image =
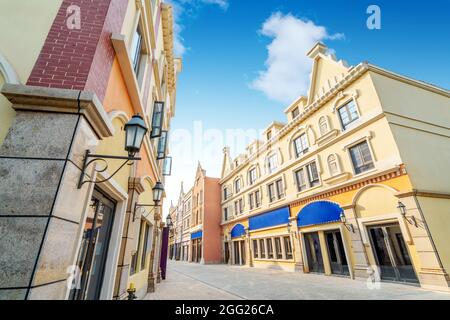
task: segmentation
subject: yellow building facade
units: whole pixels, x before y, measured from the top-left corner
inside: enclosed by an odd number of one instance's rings
[[[362,63],[352,67],[331,55],[323,44],[319,43],[308,54],[313,63],[308,95],[300,97],[285,109],[287,124],[274,122],[265,130],[263,138],[250,144],[246,152],[231,160],[229,148],[225,147],[221,180],[223,257],[225,263],[303,272],[309,272],[412,284],[431,289],[449,291],[450,251],[445,243],[450,224],[450,93],[446,90],[390,72],[367,63]]]

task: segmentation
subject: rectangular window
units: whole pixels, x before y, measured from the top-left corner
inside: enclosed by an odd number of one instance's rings
[[[141,270],[145,269],[146,265],[146,260],[148,248],[147,247],[148,243],[149,231],[149,226],[146,222],[145,224],[144,229],[143,247],[141,257]]]
[[[154,103],[152,119],[152,125],[150,137],[152,138],[156,138],[161,136],[162,126],[163,126],[164,112],[164,102],[159,101],[155,101]]]
[[[256,207],[259,207],[261,205],[261,201],[260,192],[258,189],[256,192],[255,190],[255,199]]]
[[[298,192],[305,190],[307,187],[304,171],[303,167],[295,172],[295,176],[297,187]]]
[[[276,184],[277,195],[278,199],[280,199],[284,197],[284,190],[283,183],[282,179],[280,179],[275,182]]]
[[[272,134],[270,130],[268,133],[267,131],[267,140],[270,140],[272,136]]]
[[[275,153],[268,158],[268,162],[267,167],[268,165],[268,170],[269,174],[274,172],[276,170],[277,166],[277,156]]]
[[[140,28],[140,26],[139,25],[133,36],[132,44],[131,45],[131,49],[130,53],[133,65],[133,68],[137,77],[138,73],[139,75],[139,68],[142,55],[142,36]]]
[[[227,221],[228,219],[228,208],[224,208],[224,221]]]
[[[292,252],[292,248],[290,238],[289,236],[285,236],[283,239],[284,241],[284,245],[285,249],[286,259],[292,259],[293,257]]]
[[[144,220],[141,220],[139,232],[138,236],[139,236],[138,240],[137,255],[141,254],[141,258],[142,258],[142,254],[143,250],[142,249],[143,241],[146,241],[143,239],[143,235],[145,224],[146,224]],[[141,263],[141,270],[142,268],[142,261]],[[136,271],[138,271],[137,269]]]
[[[242,197],[240,200],[239,198],[239,213],[242,214],[244,210],[244,205]]]
[[[292,113],[292,118],[295,119],[299,114],[299,109],[297,106],[293,111],[292,109],[291,115]]]
[[[281,244],[281,240],[278,236],[276,239],[275,237],[275,245],[276,255],[276,259],[282,259],[282,253]]]
[[[258,252],[258,245],[257,240],[253,240],[253,250],[254,258],[258,258],[259,257]]]
[[[256,180],[256,168],[254,168],[249,171],[249,184],[252,185]]]
[[[294,140],[294,144],[296,156],[297,158],[304,154],[308,151],[308,143],[306,134],[302,134]]]
[[[272,183],[268,185],[268,191],[269,197],[269,201],[272,202],[275,200],[275,188],[274,183]]]
[[[249,206],[250,210],[254,208],[254,194],[252,193],[250,193],[248,197],[249,197]]]
[[[227,200],[229,195],[228,191],[228,187],[225,187],[223,190],[224,201],[225,200]]]
[[[374,168],[374,164],[367,141],[358,144],[350,148],[350,153],[355,173],[358,174],[363,172]]]
[[[234,202],[235,209],[235,213],[236,215],[239,214],[239,202],[237,201]]]
[[[265,259],[264,258],[266,257],[265,250],[264,239],[260,239],[259,242],[260,240],[260,250],[261,250],[260,252],[261,258]]]
[[[169,176],[171,175],[172,163],[172,157],[169,157],[169,156],[164,159],[163,168],[163,176]]]
[[[235,193],[238,193],[240,190],[240,179],[237,179],[237,181],[236,179],[234,183],[235,187]]]
[[[138,254],[135,250],[135,252],[133,252],[131,256],[130,271],[130,275],[132,275],[136,273],[137,271],[137,262]]]
[[[306,166],[307,172],[308,174],[309,186],[312,187],[316,186],[320,184],[319,175],[317,169],[316,162],[312,162]]]
[[[159,137],[157,153],[157,160],[161,160],[165,158],[166,154],[167,144],[168,132],[163,130],[162,132],[161,130],[161,136]]]
[[[359,117],[354,100],[349,101],[349,102],[338,109],[339,114],[341,123],[343,130],[346,130],[349,125],[353,122],[359,118]]]
[[[267,240],[268,258],[270,259],[273,259],[273,251],[272,240],[273,239],[269,238],[265,240]]]

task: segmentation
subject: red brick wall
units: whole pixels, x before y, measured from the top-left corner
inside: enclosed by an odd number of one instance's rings
[[[111,34],[120,31],[125,14],[127,4],[127,0],[64,0],[57,14],[35,65],[27,82],[28,85],[94,91],[102,102],[105,95],[109,75],[114,58],[114,52],[110,38]],[[67,8],[71,5],[80,6],[81,30],[67,28]]]
[[[221,191],[219,183],[220,179],[216,178],[205,177],[204,184],[204,210],[203,233],[204,257],[205,264],[212,263],[221,263],[222,255],[222,249],[221,226],[220,227],[221,219]]]

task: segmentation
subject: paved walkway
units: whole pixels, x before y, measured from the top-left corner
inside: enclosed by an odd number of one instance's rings
[[[275,270],[229,266],[225,265],[201,265],[192,263],[168,261],[167,279],[157,286],[157,291],[145,297],[150,300],[179,300],[260,299],[264,300],[275,299],[341,299],[345,300],[362,299],[443,299],[450,299],[450,294],[424,290],[414,286],[381,282],[378,289],[369,289],[365,280],[353,280],[341,277],[297,273]]]

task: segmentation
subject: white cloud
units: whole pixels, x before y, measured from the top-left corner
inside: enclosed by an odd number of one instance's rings
[[[208,4],[215,4],[217,5],[224,10],[227,10],[229,5],[228,0],[201,0],[203,3]]]
[[[290,103],[301,95],[306,93],[309,85],[309,76],[311,69],[311,60],[305,55],[317,41],[342,39],[344,34],[337,34],[329,35],[325,27],[317,25],[310,21],[298,18],[289,13],[285,15],[279,12],[275,12],[263,23],[260,33],[265,36],[273,38],[272,42],[267,46],[268,53],[268,57],[265,63],[266,69],[259,72],[258,77],[251,82],[250,87],[264,93],[268,98],[285,103]]]

